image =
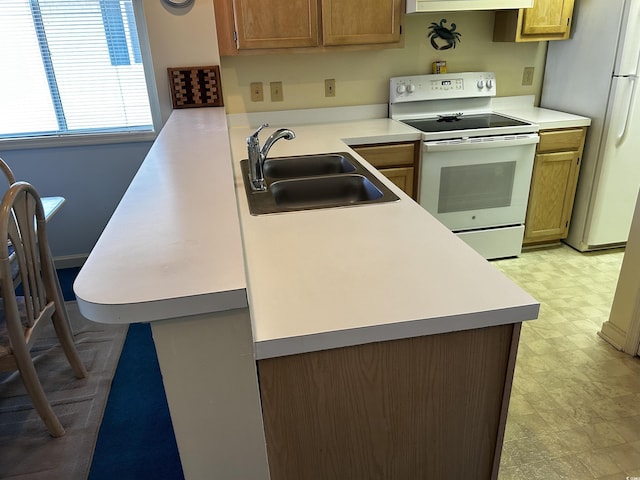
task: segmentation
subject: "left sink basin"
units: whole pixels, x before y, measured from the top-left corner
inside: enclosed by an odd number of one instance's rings
[[[350,206],[397,201],[399,198],[370,171],[361,164],[349,153],[341,152],[285,157],[277,157],[266,160],[263,169],[267,190],[263,191],[251,190],[248,160],[241,160],[241,169],[250,212],[253,215]]]
[[[349,161],[344,153],[330,153],[328,154],[307,155],[301,156],[268,158],[264,163],[263,171],[265,176],[275,179],[315,176],[354,172],[357,168]]]

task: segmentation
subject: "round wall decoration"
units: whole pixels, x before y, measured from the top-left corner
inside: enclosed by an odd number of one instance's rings
[[[162,0],[164,4],[174,7],[186,7],[191,5],[194,1],[195,0]]]

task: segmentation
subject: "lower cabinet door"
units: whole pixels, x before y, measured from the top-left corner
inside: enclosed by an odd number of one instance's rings
[[[577,152],[569,151],[541,154],[536,155],[530,193],[529,202],[525,224],[525,232],[524,245],[547,241],[560,240],[567,237],[570,216],[573,205],[579,165],[579,156]]]
[[[414,180],[414,167],[403,167],[401,168],[396,168],[380,169],[380,172],[397,186],[410,196],[415,199],[413,186]]]

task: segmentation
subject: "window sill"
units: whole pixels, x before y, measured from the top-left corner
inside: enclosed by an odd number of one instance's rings
[[[140,132],[88,134],[49,136],[22,138],[0,139],[0,151],[26,149],[48,148],[57,147],[99,145],[121,143],[150,142],[154,141],[157,135],[156,131]]]

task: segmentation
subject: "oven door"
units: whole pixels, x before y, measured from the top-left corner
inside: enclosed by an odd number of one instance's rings
[[[423,207],[454,232],[524,224],[536,145],[539,140],[538,134],[523,134],[440,141],[424,142],[420,183],[419,202]]]

